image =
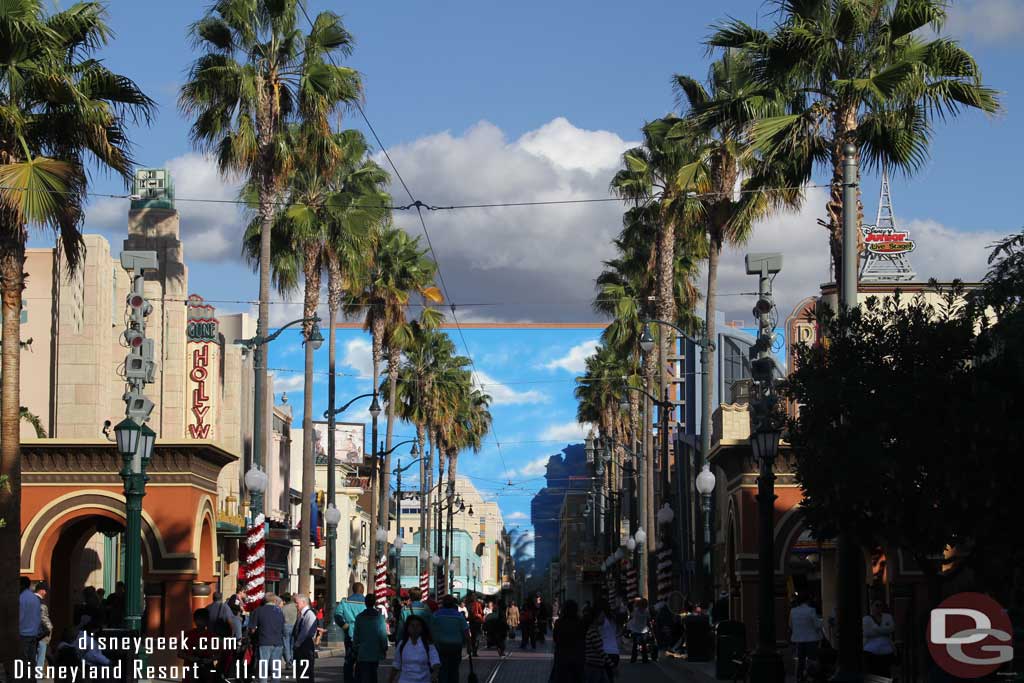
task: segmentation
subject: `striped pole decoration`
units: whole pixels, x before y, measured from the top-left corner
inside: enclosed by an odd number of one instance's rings
[[[673,590],[673,575],[672,548],[670,544],[666,542],[661,545],[655,553],[655,557],[657,569],[657,593],[659,601],[666,601]]]
[[[637,576],[637,569],[631,562],[626,564],[626,584],[627,596],[630,601],[635,600],[639,596]]]
[[[426,601],[429,597],[430,572],[429,569],[425,569],[420,577],[420,588],[422,595],[422,600]]]
[[[257,515],[252,524],[246,531],[244,563],[245,571],[244,577],[245,607],[248,612],[263,602],[265,594],[265,518],[262,513]]]
[[[388,603],[387,590],[387,558],[385,554],[379,560],[376,567],[375,584],[375,592],[377,608],[386,608]]]

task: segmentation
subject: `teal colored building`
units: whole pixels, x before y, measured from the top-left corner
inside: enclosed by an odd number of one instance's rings
[[[469,591],[479,592],[481,585],[481,557],[477,554],[472,535],[464,530],[454,529],[452,535],[452,560],[455,565],[452,594],[462,597]],[[402,548],[399,564],[399,583],[402,588],[418,587],[420,574],[420,532],[415,532],[412,542],[407,542]],[[434,593],[433,572],[431,578],[431,592]],[[432,540],[432,553],[437,551]]]

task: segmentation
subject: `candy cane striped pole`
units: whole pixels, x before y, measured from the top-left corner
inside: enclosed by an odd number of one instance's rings
[[[245,603],[246,610],[250,611],[261,603],[265,596],[265,518],[262,513],[257,515],[252,524],[247,530],[245,542],[246,548],[244,557],[245,571],[244,579]]]
[[[659,601],[667,600],[673,589],[672,586],[673,569],[672,562],[672,548],[670,544],[664,543],[655,553],[657,569],[657,592]]]
[[[388,602],[387,597],[387,555],[380,557],[376,567],[375,584],[375,595],[378,608],[386,607]]]
[[[425,569],[420,577],[420,588],[422,596],[422,600],[426,601],[429,597],[430,572],[429,569]]]

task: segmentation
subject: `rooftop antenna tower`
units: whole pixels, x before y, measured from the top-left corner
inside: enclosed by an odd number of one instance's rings
[[[889,177],[887,167],[883,166],[880,197],[875,225],[863,226],[863,245],[861,257],[860,280],[864,282],[898,282],[913,281],[916,276],[908,257],[909,252],[913,251],[915,244],[910,238],[907,230],[897,228],[892,203]]]

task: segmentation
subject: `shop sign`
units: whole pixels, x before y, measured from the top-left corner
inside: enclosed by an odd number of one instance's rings
[[[192,385],[191,398],[191,418],[188,425],[189,434],[194,439],[210,439],[211,424],[210,419],[210,395],[208,388],[210,349],[211,344],[202,344],[192,350],[191,367],[189,374],[189,378]]]
[[[188,297],[187,304],[187,318],[186,335],[189,342],[218,342],[219,326],[218,321],[215,317],[215,311],[213,306],[205,303],[204,299],[199,295],[193,294]]]

